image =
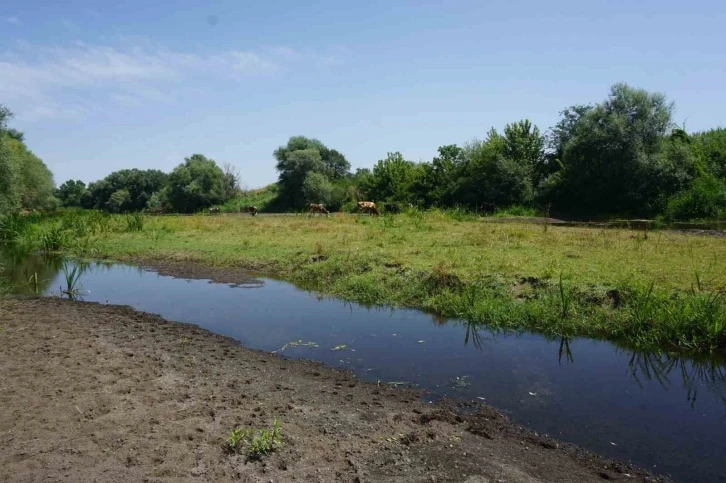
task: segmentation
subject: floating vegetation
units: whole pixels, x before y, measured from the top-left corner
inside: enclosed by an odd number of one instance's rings
[[[297,341],[287,342],[284,346],[279,349],[271,352],[274,353],[278,353],[283,351],[288,348],[299,347],[308,347],[317,348],[320,346],[315,342],[304,342],[302,339]]]
[[[331,351],[338,351],[343,350],[347,348],[347,345],[343,344],[342,345],[338,345],[331,349]]]
[[[451,380],[454,388],[462,388],[467,387],[471,385],[470,381],[469,383],[470,376],[466,375],[459,377],[458,376]]]

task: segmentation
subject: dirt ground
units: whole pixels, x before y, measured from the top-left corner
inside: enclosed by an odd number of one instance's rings
[[[0,481],[167,482],[241,481],[246,482],[517,482],[664,481],[626,465],[606,460],[572,446],[545,439],[515,425],[486,405],[464,411],[453,402],[424,404],[419,391],[359,382],[352,374],[313,362],[287,360],[275,355],[244,348],[236,341],[187,324],[175,323],[130,308],[45,298],[41,299],[11,299],[0,311]],[[234,427],[269,428],[276,417],[282,425],[282,447],[257,462],[225,451],[224,442]]]

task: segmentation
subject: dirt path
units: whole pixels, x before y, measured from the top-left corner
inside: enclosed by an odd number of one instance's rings
[[[188,324],[174,323],[129,308],[47,299],[14,299],[0,311],[0,481],[200,482],[209,481],[278,482],[294,481],[345,482],[522,482],[657,481],[643,472],[537,436],[508,422],[501,414],[484,406],[474,416],[457,416],[454,404],[435,405],[420,403],[418,391],[362,383],[348,373],[306,361],[289,361],[268,353],[246,349],[237,342]],[[283,447],[259,461],[246,461],[246,456],[226,454],[222,445],[235,426],[259,428],[271,426],[275,416],[282,423]]]

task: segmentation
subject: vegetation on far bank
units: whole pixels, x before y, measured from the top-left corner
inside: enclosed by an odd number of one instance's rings
[[[398,216],[264,217],[235,216],[147,217],[139,215],[112,215],[95,211],[66,212],[45,218],[39,215],[18,217],[15,226],[5,226],[5,238],[19,249],[57,250],[83,257],[124,260],[196,262],[209,265],[254,270],[289,280],[302,287],[367,304],[415,307],[447,317],[458,318],[500,329],[528,329],[553,337],[587,336],[604,338],[643,348],[667,348],[694,351],[726,351],[726,301],[724,297],[726,242],[723,238],[687,235],[666,231],[638,231],[615,229],[589,229],[543,225],[483,223],[462,210],[424,212],[412,209]]]
[[[322,203],[332,211],[351,211],[357,201],[412,204],[422,209],[460,207],[472,211],[489,212],[515,206],[563,217],[662,217],[669,220],[726,219],[726,128],[690,133],[673,122],[674,105],[663,95],[616,83],[605,100],[591,105],[578,105],[563,109],[559,122],[545,131],[525,119],[505,125],[502,131],[491,129],[483,138],[460,145],[442,145],[431,161],[412,162],[400,152],[390,152],[371,167],[353,171],[345,155],[318,140],[295,135],[273,152],[278,181],[260,190],[242,191],[240,174],[229,162],[221,167],[215,161],[197,153],[187,158],[169,174],[156,170],[124,169],[87,185],[79,180],[67,180],[52,195],[50,187],[42,188],[44,203],[31,196],[21,203],[19,195],[32,184],[0,183],[0,214],[21,208],[51,208],[57,199],[64,206],[103,210],[115,213],[158,211],[192,213],[215,206],[226,212],[241,211],[252,204],[262,211],[300,211],[309,203]],[[0,179],[4,168],[6,145],[16,145],[22,134],[8,128],[0,118]]]

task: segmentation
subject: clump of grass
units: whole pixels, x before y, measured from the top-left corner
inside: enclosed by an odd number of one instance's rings
[[[135,214],[126,215],[125,220],[125,232],[139,232],[143,231],[144,225],[144,218],[142,214],[138,213],[133,213]]]
[[[263,429],[256,432],[250,428],[238,428],[232,431],[226,442],[226,448],[228,452],[235,454],[245,453],[249,459],[255,460],[276,450],[282,445],[281,435],[281,424],[275,419],[271,430]]]
[[[67,264],[63,264],[62,271],[66,285],[66,288],[61,287],[61,292],[65,294],[72,299],[76,298],[81,292],[79,281],[82,274],[82,270],[79,265],[74,264],[69,270]]]
[[[28,223],[26,218],[19,215],[0,215],[0,242],[5,243],[11,243],[15,241],[24,233]]]
[[[40,234],[38,240],[40,249],[45,252],[52,252],[59,251],[66,246],[66,236],[61,227],[56,225],[51,227]]]

